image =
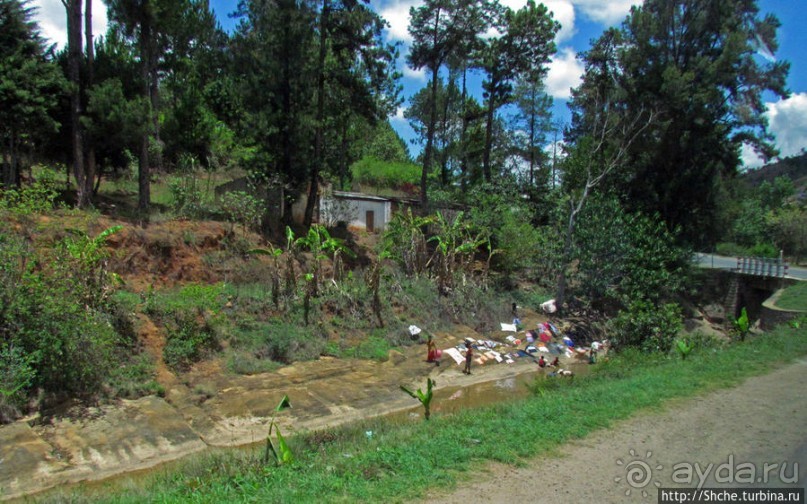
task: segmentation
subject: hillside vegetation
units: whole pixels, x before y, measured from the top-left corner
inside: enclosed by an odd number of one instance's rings
[[[86,31],[92,14],[80,0],[65,0],[69,46],[59,51],[44,44],[27,1],[0,0],[0,67],[3,71],[0,99],[0,411],[5,422],[68,400],[88,401],[162,393],[165,382],[214,359],[232,373],[261,373],[295,361],[328,355],[383,359],[392,347],[413,343],[405,328],[465,324],[483,331],[512,316],[513,301],[534,308],[551,297],[579,340],[608,335],[617,349],[672,352],[684,317],[696,311],[684,300],[699,288],[690,281],[692,251],[785,256],[796,263],[807,256],[807,209],[792,179],[780,176],[755,188],[738,177],[743,147],[773,158],[777,153],[763,115],[762,96],[785,97],[789,63],[757,58],[760,43],[776,48],[777,19],[761,15],[755,1],[727,0],[711,3],[708,17],[693,12],[693,1],[646,0],[618,26],[605,30],[579,58],[585,72],[570,97],[571,122],[560,131],[544,83],[559,26],[544,4],[529,2],[517,10],[485,0],[467,4],[427,1],[411,11],[408,65],[431,76],[402,112],[396,48],[385,41],[385,21],[372,5],[360,2],[237,2],[237,29],[224,33],[207,3],[182,1],[108,2],[109,30],[103,37]],[[386,194],[406,195],[382,236],[318,225],[315,211],[323,185],[353,191],[368,183]],[[422,150],[415,160],[387,119],[400,114],[411,124]],[[466,70],[479,75],[482,94],[469,89]],[[553,138],[561,151],[552,156],[542,148]],[[241,190],[214,190],[238,178]]]

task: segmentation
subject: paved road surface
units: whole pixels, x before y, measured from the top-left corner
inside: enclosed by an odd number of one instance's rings
[[[695,258],[696,262],[702,267],[718,269],[735,269],[737,266],[737,257],[729,257],[703,253],[696,253]],[[795,267],[791,265],[788,272],[788,277],[789,277],[801,280],[807,280],[807,268]]]

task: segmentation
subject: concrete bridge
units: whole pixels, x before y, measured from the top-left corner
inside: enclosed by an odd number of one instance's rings
[[[696,253],[694,259],[697,265],[704,268],[718,269],[738,272],[745,267],[745,272],[750,274],[753,273],[755,266],[761,273],[762,266],[749,261],[756,258],[743,258],[723,256],[713,254],[701,253]],[[780,269],[784,277],[799,280],[807,280],[807,268],[796,267],[782,262]],[[765,276],[778,276],[774,267],[770,275],[762,275]]]
[[[789,266],[780,259],[750,258],[737,258],[698,253],[695,259],[699,266],[720,271],[716,272],[719,280],[727,289],[724,304],[728,326],[740,316],[742,308],[746,308],[749,319],[753,322],[759,319],[762,329],[768,329],[798,316],[799,312],[781,310],[774,305],[779,291],[799,281],[807,281],[807,269]]]

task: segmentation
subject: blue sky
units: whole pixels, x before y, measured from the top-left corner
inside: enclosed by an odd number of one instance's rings
[[[780,45],[775,57],[791,61],[791,68],[788,85],[792,95],[786,101],[767,96],[768,114],[771,132],[777,137],[777,144],[784,156],[796,154],[807,147],[807,65],[801,56],[807,46],[807,8],[803,2],[795,0],[758,0],[762,14],[770,12],[777,16],[782,24],[778,34]],[[576,87],[583,69],[575,57],[577,52],[587,49],[591,40],[599,36],[606,27],[618,24],[628,13],[631,5],[639,4],[642,0],[547,0],[543,1],[563,26],[556,40],[558,51],[550,65],[546,88],[555,100],[554,112],[556,120],[568,121],[566,105],[570,87]],[[422,0],[370,0],[372,6],[391,24],[385,35],[389,42],[402,42],[399,70],[405,75],[402,81],[405,102],[390,122],[407,141],[414,136],[403,115],[409,98],[426,84],[426,74],[407,68],[403,59],[408,49],[409,36],[407,31],[409,7],[421,5]],[[64,8],[59,0],[35,0],[31,3],[39,8],[38,17],[43,34],[55,42],[63,44],[66,39]],[[236,23],[226,15],[235,9],[236,0],[209,0],[225,29],[230,29]],[[93,0],[95,34],[104,33],[106,24],[103,0]],[[759,162],[751,151],[744,151],[746,166],[759,166]],[[524,5],[527,0],[499,0],[515,10]]]

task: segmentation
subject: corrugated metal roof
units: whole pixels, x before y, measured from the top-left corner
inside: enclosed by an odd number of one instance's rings
[[[333,191],[333,195],[335,198],[354,199],[367,200],[383,202],[392,201],[388,198],[360,193],[340,191]]]

